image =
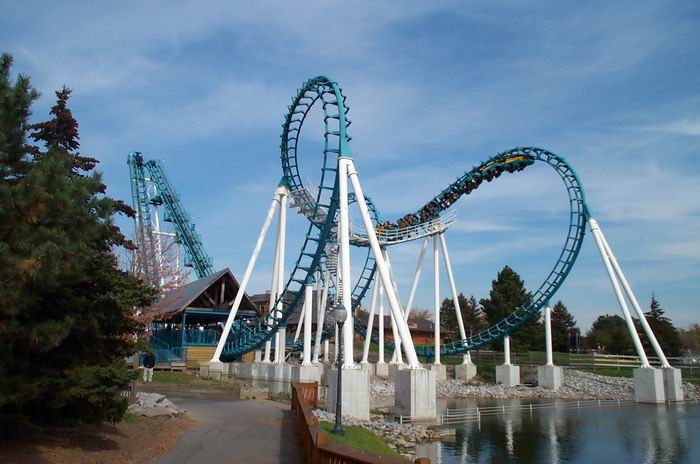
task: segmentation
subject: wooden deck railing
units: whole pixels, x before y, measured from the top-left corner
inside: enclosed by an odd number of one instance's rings
[[[368,452],[355,448],[331,442],[327,434],[321,430],[319,422],[313,413],[313,409],[317,403],[318,384],[314,383],[292,383],[292,411],[295,416],[296,423],[305,458],[306,464],[405,464],[411,461],[399,458],[390,457]],[[417,458],[413,464],[430,464],[430,460],[426,458]]]

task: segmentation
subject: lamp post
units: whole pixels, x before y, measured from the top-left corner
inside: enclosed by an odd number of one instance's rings
[[[336,397],[335,420],[335,425],[332,433],[339,435],[344,435],[344,431],[342,427],[342,405],[341,401],[342,383],[342,372],[343,346],[342,342],[343,338],[343,325],[347,317],[347,311],[342,303],[339,303],[334,306],[333,310],[334,318],[339,327],[338,336],[336,342],[339,343],[339,352],[336,363],[337,373],[337,386]]]

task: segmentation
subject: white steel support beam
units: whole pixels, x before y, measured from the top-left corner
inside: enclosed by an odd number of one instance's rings
[[[412,283],[404,313],[404,320],[407,321],[409,317],[416,291],[419,281],[423,266],[424,259],[429,245],[429,237],[426,236],[423,241],[420,253],[418,262]]]
[[[434,278],[434,339],[434,364],[437,365],[441,364],[440,359],[440,278],[438,236],[436,234],[433,238],[433,256]]]
[[[506,335],[503,339],[504,351],[504,365],[511,365],[510,350],[510,337]]]
[[[598,228],[599,235],[607,255],[624,290],[632,305],[645,333],[661,363],[661,368],[667,368],[671,367],[664,353],[639,304],[637,299],[630,286],[600,227],[594,219],[590,219]]]
[[[438,236],[440,241],[443,257],[444,264],[446,269],[449,283],[453,297],[454,307],[458,324],[458,328],[462,342],[467,338],[464,325],[457,291],[453,272],[448,252],[444,233],[440,233]],[[463,356],[463,365],[471,362],[469,352]]]
[[[235,298],[216,349],[210,362],[219,362],[220,357],[239,308],[259,254],[276,208],[281,203],[280,198],[283,194],[286,195],[286,188],[282,187],[278,187],[267,214],[252,254],[250,258],[245,272],[240,284],[239,290]]]
[[[379,305],[378,332],[379,344],[378,351],[378,363],[385,363],[384,333],[384,289],[383,284],[381,280],[381,276],[377,274],[376,281],[376,285],[379,287],[378,292]]]
[[[377,267],[382,279],[383,285],[385,289],[392,313],[394,316],[398,331],[407,356],[409,368],[416,369],[421,368],[415,349],[407,323],[403,319],[403,314],[393,287],[391,283],[390,273],[377,238],[376,233],[369,214],[365,198],[359,180],[358,176],[351,159],[342,159],[341,163],[346,164],[347,168],[343,170],[349,175],[357,200],[364,226],[368,236],[368,240],[374,254]]]
[[[279,236],[277,239],[275,246],[275,251],[273,261],[272,278],[269,303],[268,307],[267,326],[267,331],[271,330],[270,326],[272,323],[271,317],[275,310],[275,305],[277,298],[277,293],[279,254]],[[265,349],[263,363],[271,363],[271,339],[265,342]],[[275,349],[277,349],[278,344],[277,340],[279,335],[277,332],[274,336],[275,344]]]
[[[340,245],[340,264],[339,269],[341,277],[342,303],[347,313],[347,318],[343,326],[343,351],[342,368],[351,368],[354,366],[353,355],[353,339],[352,335],[353,317],[353,310],[351,298],[351,272],[349,236],[350,228],[348,206],[348,162],[346,158],[340,158],[338,164],[339,194],[339,215],[338,234]]]
[[[364,364],[368,364],[368,358],[371,339],[372,332],[373,328],[373,322],[376,308],[378,288],[378,280],[375,278],[373,285],[371,299],[370,310],[367,324],[366,329],[366,333],[363,348],[363,355],[361,363]]]
[[[545,322],[545,337],[546,359],[546,366],[554,366],[553,359],[552,340],[551,317],[551,309],[548,303],[544,308]]]
[[[321,348],[321,341],[325,319],[325,311],[327,303],[327,299],[330,280],[330,275],[327,270],[323,280],[323,284],[319,300],[317,319],[317,326],[314,351],[312,363],[317,364],[319,360]],[[324,360],[327,361],[328,354],[324,352]],[[327,348],[327,339],[324,342],[324,349]],[[317,281],[317,288],[319,288],[319,284]]]
[[[278,257],[277,290],[278,296],[277,301],[276,316],[280,318],[283,308],[282,298],[284,290],[284,278],[285,274],[284,269],[286,238],[286,225],[287,199],[288,191],[286,187],[283,187],[282,195],[280,197],[280,207],[278,223],[278,242],[279,250]],[[278,344],[276,348],[275,358],[275,362],[285,364],[286,327],[281,327],[278,331],[278,335],[277,340]]]
[[[305,310],[304,317],[304,329],[303,352],[303,360],[302,365],[312,365],[311,358],[312,355],[311,350],[312,324],[313,300],[313,291],[314,283],[313,279],[309,279],[305,285],[304,310]]]
[[[302,306],[298,324],[297,325],[295,332],[295,337],[294,335],[293,343],[297,342],[301,332],[301,330],[304,326],[306,321],[305,318],[307,306],[305,301]]]
[[[397,336],[397,332],[394,329],[395,325],[393,315],[392,316],[392,329],[393,337],[395,341],[395,347],[391,362],[397,364],[402,365],[404,364],[401,349],[401,338]],[[398,301],[400,307],[401,305],[397,284],[393,274],[393,272],[388,254],[388,251],[385,246],[382,250],[384,258],[386,262],[389,272],[391,278],[391,282]]]
[[[607,272],[616,297],[623,313],[628,329],[638,355],[641,361],[641,367],[651,367],[645,352],[631,316],[629,312],[627,304],[625,300],[614,270],[606,251],[600,234],[600,230],[595,219],[590,218],[588,222]]]

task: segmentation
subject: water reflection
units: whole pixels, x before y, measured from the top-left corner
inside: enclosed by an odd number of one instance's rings
[[[481,423],[473,422],[457,426],[454,436],[439,442],[422,445],[417,448],[418,456],[430,457],[433,463],[588,463],[620,462],[631,463],[683,463],[700,462],[700,443],[692,443],[690,430],[698,430],[700,426],[700,405],[695,404],[679,405],[626,405],[615,407],[568,409],[564,408],[529,411],[509,411],[493,416],[482,416]],[[442,408],[474,408],[478,404],[473,400],[449,400],[441,404]],[[498,405],[512,406],[520,404],[520,400],[503,400],[495,402],[478,402],[480,408]]]

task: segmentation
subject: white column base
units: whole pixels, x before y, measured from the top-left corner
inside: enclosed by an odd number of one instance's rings
[[[216,380],[220,380],[228,376],[229,367],[227,363],[219,362],[207,362],[200,364],[200,377],[207,379]]]
[[[369,372],[356,368],[342,370],[341,401],[342,415],[368,421],[370,417],[370,397]],[[329,413],[335,413],[337,392],[337,368],[327,370],[328,387],[326,401],[326,407]]]
[[[504,365],[506,364],[496,366],[496,384],[502,384],[507,387],[514,387],[520,384],[520,366],[512,365]]]
[[[435,372],[435,381],[443,381],[447,379],[447,366],[442,364],[429,364],[425,366],[431,371]]]
[[[653,368],[644,368],[640,367],[633,370],[634,380],[635,398],[637,402],[644,403],[662,403],[665,401],[664,388],[664,380],[662,370]]]
[[[389,365],[385,363],[376,363],[374,368],[375,370],[375,375],[379,377],[388,378],[389,376]]]
[[[268,378],[270,394],[272,395],[284,393],[291,394],[291,366],[287,364],[277,364],[273,363],[273,364],[268,365]]]
[[[467,382],[469,381],[477,375],[477,368],[476,364],[472,363],[467,363],[463,364],[455,365],[455,379]]]
[[[375,364],[371,363],[361,363],[360,366],[361,369],[368,372],[370,376],[375,375],[376,375],[376,368]]]
[[[301,365],[299,366],[291,366],[291,378],[293,382],[320,382],[321,378],[321,370],[318,366],[310,365]]]
[[[665,394],[665,400],[674,402],[676,401],[684,401],[684,396],[682,384],[682,374],[680,369],[669,367],[671,368],[662,368]]]
[[[435,419],[437,415],[436,398],[436,370],[418,369],[404,369],[395,371],[394,384],[395,382],[395,405],[393,409],[394,414],[410,417],[412,420],[417,419]]]
[[[555,391],[559,389],[563,382],[563,368],[559,366],[548,366],[538,366],[537,370],[538,380],[538,385],[545,388]]]

